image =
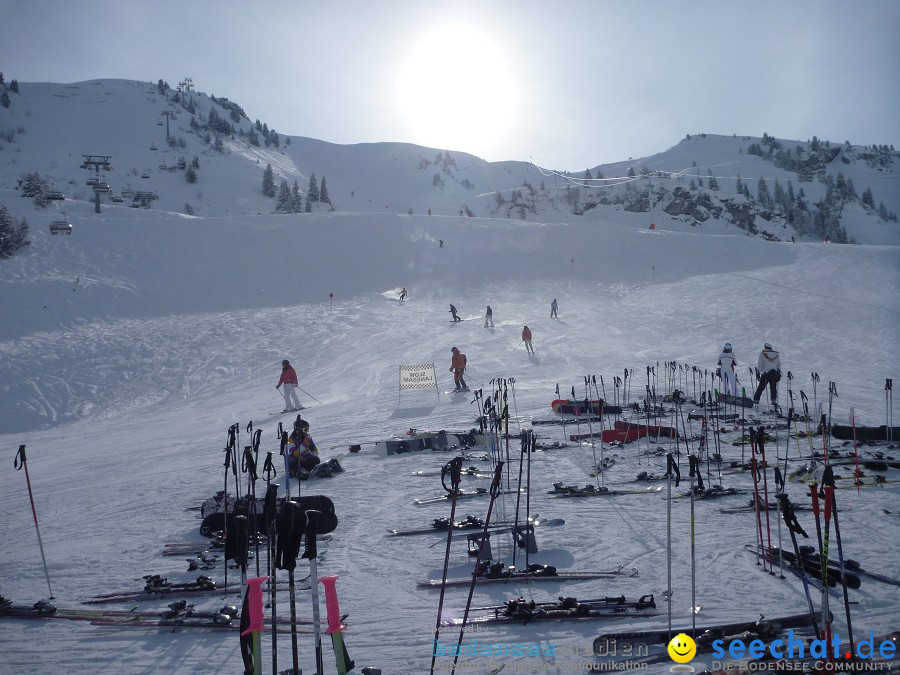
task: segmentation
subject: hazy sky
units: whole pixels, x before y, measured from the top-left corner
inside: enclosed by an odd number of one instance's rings
[[[0,68],[7,80],[73,82],[106,77],[176,83],[191,76],[197,90],[229,98],[278,132],[340,143],[399,141],[468,152],[489,160],[529,160],[550,168],[574,170],[666,150],[689,133],[749,134],[804,140],[815,136],[835,142],[900,144],[900,0],[751,0],[534,1],[268,0],[253,2],[226,0],[0,0]]]

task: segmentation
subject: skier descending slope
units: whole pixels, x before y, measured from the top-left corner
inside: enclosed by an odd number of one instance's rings
[[[450,371],[454,373],[454,379],[456,391],[466,391],[469,389],[463,377],[467,361],[466,357],[456,346],[451,349],[453,355],[452,357]]]
[[[718,360],[718,367],[721,383],[723,393],[737,398],[738,395],[736,369],[736,360],[733,354],[731,343],[726,343],[723,348],[723,351]]]
[[[522,339],[525,345],[527,353],[534,354],[534,348],[532,344],[532,333],[530,329],[525,325],[522,332]]]
[[[291,365],[287,359],[282,361],[282,372],[276,389],[280,389],[283,384],[285,389],[282,393],[285,400],[285,409],[281,412],[289,412],[293,410],[298,410],[302,408],[296,390],[298,386],[297,374]]]

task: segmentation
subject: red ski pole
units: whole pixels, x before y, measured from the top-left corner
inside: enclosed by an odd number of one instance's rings
[[[51,586],[50,579],[40,532],[36,512],[27,464],[27,460],[25,450],[26,445],[21,444],[14,460],[14,466],[16,470],[20,470],[24,467],[30,502],[37,534],[38,541],[49,592],[49,599],[54,599]]]

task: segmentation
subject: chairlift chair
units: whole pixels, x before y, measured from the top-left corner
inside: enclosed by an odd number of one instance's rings
[[[153,151],[157,151],[158,148],[157,147],[155,144],[153,144],[150,146],[150,150]]]
[[[70,235],[73,228],[71,224],[63,216],[63,218],[52,221],[50,225],[50,229],[51,235],[62,234]]]
[[[94,184],[94,191],[101,193],[106,193],[110,192],[110,187],[108,183],[101,183]]]

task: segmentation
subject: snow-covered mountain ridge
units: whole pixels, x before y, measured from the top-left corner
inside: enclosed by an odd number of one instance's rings
[[[29,216],[29,224],[42,225],[48,211],[33,212],[15,199],[17,186],[27,173],[38,172],[49,188],[64,192],[69,200],[92,201],[95,191],[84,182],[95,174],[80,168],[83,154],[110,155],[111,170],[102,174],[112,191],[100,195],[105,209],[126,209],[131,199],[110,201],[124,190],[157,192],[159,199],[151,208],[206,217],[269,214],[278,209],[277,199],[262,194],[262,173],[271,164],[277,185],[283,180],[305,193],[313,176],[327,179],[331,204],[312,203],[312,210],[447,215],[469,215],[556,222],[605,223],[624,211],[642,214],[647,226],[717,232],[740,230],[774,240],[802,239],[886,243],[900,242],[896,217],[900,204],[894,148],[855,146],[815,139],[801,142],[762,137],[691,134],[670,149],[653,156],[591,167],[585,171],[553,171],[520,161],[489,163],[465,153],[390,142],[342,146],[302,137],[287,137],[247,118],[238,104],[194,91],[176,91],[160,84],[121,80],[96,80],[70,84],[18,83],[18,93],[9,92],[10,107],[0,109],[0,200],[18,217]],[[189,165],[195,165],[196,183],[185,180]]]

